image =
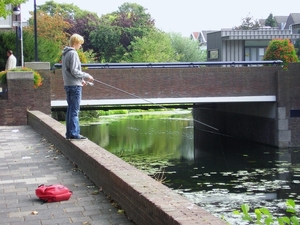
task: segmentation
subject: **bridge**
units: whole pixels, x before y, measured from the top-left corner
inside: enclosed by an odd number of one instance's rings
[[[224,84],[228,81],[228,77],[223,75],[228,73],[229,69],[220,74],[218,70],[198,68],[202,66],[222,66],[226,65],[231,67],[236,66],[254,66],[266,64],[280,66],[282,61],[273,61],[247,62],[243,61],[241,62],[215,62],[211,63],[207,62],[199,63],[136,63],[87,64],[82,65],[90,70],[86,70],[96,78],[94,83],[83,90],[83,98],[81,104],[82,110],[86,109],[105,108],[109,106],[118,107],[150,107],[160,107],[162,104],[165,107],[185,107],[196,103],[211,102],[221,102],[276,101],[276,96],[268,91],[250,94],[241,92],[237,93],[235,82],[228,86],[226,91]],[[61,70],[55,70],[56,75],[52,81],[54,87],[51,104],[53,111],[60,110],[67,106],[65,95],[61,82],[62,82]],[[247,70],[242,73],[246,76],[252,74],[251,70]],[[240,82],[242,77],[240,73],[234,81]],[[251,92],[252,87],[243,85],[243,89],[248,88]],[[61,64],[54,65],[60,69]],[[213,80],[213,83],[209,84],[208,80]],[[219,76],[212,77],[213,73]],[[281,69],[278,66],[275,70]],[[216,93],[212,92],[215,88]],[[208,77],[204,74],[210,74]],[[214,81],[218,81],[219,85]]]
[[[193,107],[194,119],[207,123],[217,128],[218,132],[253,140],[280,147],[291,147],[300,146],[299,131],[300,101],[298,97],[300,90],[300,79],[299,75],[300,67],[298,63],[290,64],[288,70],[283,70],[278,61],[264,63],[272,66],[257,66],[258,62],[228,62],[224,65],[196,64],[191,63],[170,65],[166,64],[99,64],[94,68],[88,65],[82,65],[87,67],[86,72],[90,73],[95,79],[94,86],[87,86],[83,88],[82,109],[88,109],[117,106],[136,107],[141,104],[147,107],[161,106],[172,107]],[[52,110],[63,110],[66,106],[61,70],[58,64],[55,72],[51,77],[51,102]],[[199,130],[209,128],[199,124],[194,125]]]

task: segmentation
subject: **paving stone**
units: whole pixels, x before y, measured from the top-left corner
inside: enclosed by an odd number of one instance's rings
[[[99,189],[65,157],[41,136],[34,131],[30,126],[0,126],[0,211],[1,225],[64,225],[68,224],[77,225],[87,224],[94,225],[123,225],[135,224],[124,215],[117,213],[117,209],[113,207],[102,191],[97,194],[92,194]],[[37,198],[35,194],[35,189],[41,184],[49,185],[52,184],[62,184],[68,187],[73,193],[70,199],[66,201],[42,204],[42,201]],[[33,212],[38,212],[35,216]]]

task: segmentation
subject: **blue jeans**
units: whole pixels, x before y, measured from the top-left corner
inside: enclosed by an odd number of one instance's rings
[[[80,107],[80,103],[82,96],[82,86],[64,86],[65,92],[66,90],[67,104],[68,104],[66,116],[66,137],[67,139],[74,138],[79,138],[80,136],[79,115]]]

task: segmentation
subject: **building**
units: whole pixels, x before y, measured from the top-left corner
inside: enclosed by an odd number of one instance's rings
[[[216,32],[213,30],[205,30],[198,32],[194,32],[190,35],[190,39],[196,41],[200,42],[199,43],[199,46],[200,50],[207,50],[207,34],[211,32]]]
[[[285,29],[283,30],[271,28],[261,28],[263,29],[251,30],[223,30],[215,32],[208,33],[207,40],[207,61],[260,61],[262,60],[269,43],[273,39],[289,39],[293,42],[300,38],[300,34],[291,34],[290,30]]]
[[[285,26],[285,30],[286,29],[290,30],[291,33],[299,33],[300,27],[300,13],[291,13],[287,19]]]
[[[248,30],[221,29],[220,31],[215,31],[195,32],[191,35],[191,39],[199,41],[200,45],[205,45],[207,48],[207,61],[261,61],[264,55],[269,43],[272,39],[276,39],[280,38],[285,39],[290,39],[293,43],[300,38],[300,33],[298,33],[300,29],[300,13],[292,13],[288,16],[273,16],[276,21],[277,27],[267,27],[263,26],[258,29]],[[265,20],[260,20],[260,24],[264,25]]]

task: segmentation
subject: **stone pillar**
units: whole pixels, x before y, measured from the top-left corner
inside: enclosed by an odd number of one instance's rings
[[[51,88],[50,81],[51,74],[50,69],[50,63],[38,62],[31,62],[29,63],[25,63],[25,67],[31,68],[38,72],[43,78],[42,84],[43,85],[37,88],[34,88],[34,73],[30,71],[11,71],[7,72],[7,84],[6,82],[7,91],[4,98],[0,98],[0,126],[10,126],[27,125],[27,110],[37,110],[49,115],[51,115],[51,96],[50,92]]]
[[[274,139],[278,141],[277,146],[281,148],[285,148],[290,147],[291,137],[291,130],[289,130],[289,126],[288,123],[289,121],[286,114],[286,108],[284,107],[278,107],[277,110],[277,134],[275,131],[275,135],[277,135],[277,138]]]
[[[23,71],[12,71],[7,73],[7,85],[8,89],[7,96],[7,100],[5,103],[5,107],[1,113],[4,119],[4,124],[10,126],[23,125],[27,125],[27,110],[31,108],[34,103],[34,98],[33,77],[34,77],[33,72]]]

